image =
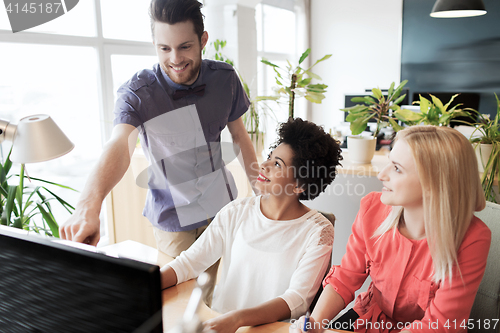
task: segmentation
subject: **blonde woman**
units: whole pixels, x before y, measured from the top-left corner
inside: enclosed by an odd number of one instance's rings
[[[378,175],[383,184],[382,193],[371,193],[362,199],[360,209],[353,225],[346,252],[340,266],[333,266],[323,283],[325,288],[308,322],[304,322],[304,318],[292,323],[290,332],[322,332],[325,324],[334,328],[359,332],[447,332],[466,331],[469,315],[484,272],[492,234],[487,226],[472,213],[485,208],[485,200],[480,183],[476,159],[472,146],[462,134],[450,128],[429,126],[413,126],[398,133],[396,143],[390,154],[390,162]],[[373,279],[368,291],[357,296],[354,307],[334,322],[329,323],[342,309],[354,299],[354,292],[361,287],[368,275]]]

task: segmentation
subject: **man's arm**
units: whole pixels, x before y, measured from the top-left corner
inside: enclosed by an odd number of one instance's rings
[[[258,193],[255,187],[256,180],[258,176],[259,167],[256,156],[254,148],[249,135],[244,126],[242,118],[241,117],[236,120],[227,124],[227,125],[232,137],[233,143],[237,144],[240,148],[243,161],[239,160],[247,175],[249,181],[255,193]]]
[[[60,238],[90,244],[96,246],[100,237],[100,222],[99,217],[102,203],[106,196],[124,175],[130,163],[131,156],[135,148],[138,135],[138,131],[134,126],[126,124],[119,124],[114,127],[111,138],[105,145],[97,164],[92,171],[81,194],[75,210],[73,214],[60,228]]]
[[[245,309],[232,311],[220,316],[209,320],[204,323],[205,328],[212,329],[219,333],[234,333],[239,327],[246,326],[254,326],[274,322],[285,319],[290,318],[291,312],[286,302],[281,298],[277,297],[256,307]]]

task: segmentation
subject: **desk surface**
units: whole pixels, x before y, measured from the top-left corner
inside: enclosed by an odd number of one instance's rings
[[[166,289],[162,293],[163,331],[167,332],[175,326],[183,315],[196,282],[195,280],[190,280],[176,286]],[[102,251],[113,255],[118,255],[135,259],[151,263],[155,261],[160,267],[174,259],[148,246],[132,241],[126,241],[101,248]],[[273,323],[254,327],[242,327],[236,332],[241,333],[285,333],[289,332],[289,324],[282,322]],[[198,314],[201,320],[207,320],[221,315],[214,311],[204,304],[201,304]],[[344,331],[329,330],[326,332],[342,332]]]
[[[182,317],[187,306],[191,293],[195,286],[196,282],[195,280],[190,280],[176,286],[165,289],[162,293],[162,299],[163,305],[162,309],[163,315],[163,328],[165,332],[174,327]],[[236,332],[241,333],[288,333],[290,324],[282,322],[277,322],[253,327],[242,327]],[[198,314],[201,320],[207,320],[221,315],[204,304],[201,304]],[[158,252],[158,265],[162,266],[173,259],[162,253]],[[345,331],[328,330],[325,332],[343,332]]]
[[[187,305],[192,291],[194,289],[196,281],[194,280],[190,280],[176,286],[166,289],[162,292],[163,306],[162,310],[163,314],[163,328],[165,332],[174,327],[182,316]],[[252,327],[242,327],[236,332],[241,333],[288,333],[290,324],[282,322],[277,322],[269,324]],[[212,310],[202,303],[198,313],[201,320],[207,320],[219,316],[220,314]],[[345,331],[328,330],[325,332],[343,332]]]

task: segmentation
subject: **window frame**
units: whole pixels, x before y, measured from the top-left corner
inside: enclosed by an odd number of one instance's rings
[[[113,111],[115,102],[111,61],[112,55],[151,56],[157,56],[152,42],[147,42],[117,39],[104,38],[103,31],[101,9],[101,0],[85,0],[94,2],[94,24],[96,24],[96,36],[85,36],[67,35],[37,32],[22,31],[14,34],[11,30],[0,29],[0,46],[4,43],[34,44],[43,45],[77,46],[92,47],[97,53],[97,57],[98,71],[97,75],[98,81],[98,95],[99,115],[102,146],[110,139],[113,126]],[[110,226],[114,226],[112,203],[110,195],[108,195],[103,204],[106,210],[105,214],[106,222],[101,225],[101,233],[104,232],[100,245],[104,245],[115,242],[114,234],[109,232]]]
[[[307,0],[262,0],[259,5],[265,5],[291,11],[295,13],[295,29],[296,43],[294,53],[286,53],[268,52],[264,50],[257,50],[258,63],[264,58],[270,61],[286,62],[288,60],[293,64],[297,62],[300,56],[309,46],[309,33],[308,18],[307,20],[309,1]],[[263,82],[259,81],[259,94],[270,93],[269,87],[266,86],[267,79],[264,76]],[[260,19],[261,26],[259,30],[262,34],[261,38],[262,42],[262,47],[264,47],[264,41],[265,37],[264,28],[264,20]],[[304,66],[309,65],[309,59],[306,59]]]
[[[295,34],[296,40],[294,54],[288,53],[267,52],[264,50],[257,50],[258,91],[258,95],[272,95],[273,93],[267,83],[272,81],[267,75],[274,72],[272,70],[262,71],[265,65],[260,62],[264,58],[272,63],[279,62],[285,62],[288,60],[293,64],[297,63],[301,54],[309,47],[309,29],[308,16],[309,0],[262,0],[259,5],[265,5],[295,12]],[[281,104],[281,110],[279,114],[275,113],[276,119],[266,121],[265,142],[264,146],[267,147],[275,141],[275,129],[278,123],[287,119],[288,115],[288,107]],[[303,116],[308,119],[311,106],[300,99],[296,101],[296,116]],[[257,33],[261,32],[262,49],[265,44],[264,40],[265,36],[264,19],[261,17],[260,22],[261,26],[257,28]],[[309,59],[308,57],[302,65],[309,66]],[[256,16],[259,15],[256,6]]]
[[[101,130],[102,144],[109,140],[112,129],[114,101],[113,81],[111,63],[111,55],[156,56],[152,42],[146,42],[104,38],[103,36],[101,6],[101,0],[85,0],[88,1],[94,1],[94,10],[96,29],[96,37],[63,35],[47,33],[23,31],[14,34],[11,30],[0,29],[0,44],[5,43],[36,44],[91,47],[95,49],[98,55],[97,58],[99,69],[98,73],[99,85],[98,89],[99,93],[99,113],[102,125]]]

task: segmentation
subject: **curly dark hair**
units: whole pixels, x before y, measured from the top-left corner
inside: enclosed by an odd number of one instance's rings
[[[335,178],[337,173],[336,168],[342,159],[341,150],[339,142],[334,139],[319,126],[312,122],[297,118],[293,119],[291,118],[286,122],[281,124],[277,131],[279,137],[276,142],[271,148],[275,149],[279,144],[283,143],[289,145],[293,151],[292,165],[294,169],[294,177],[305,191],[300,194],[299,200],[311,200],[320,195]]]

